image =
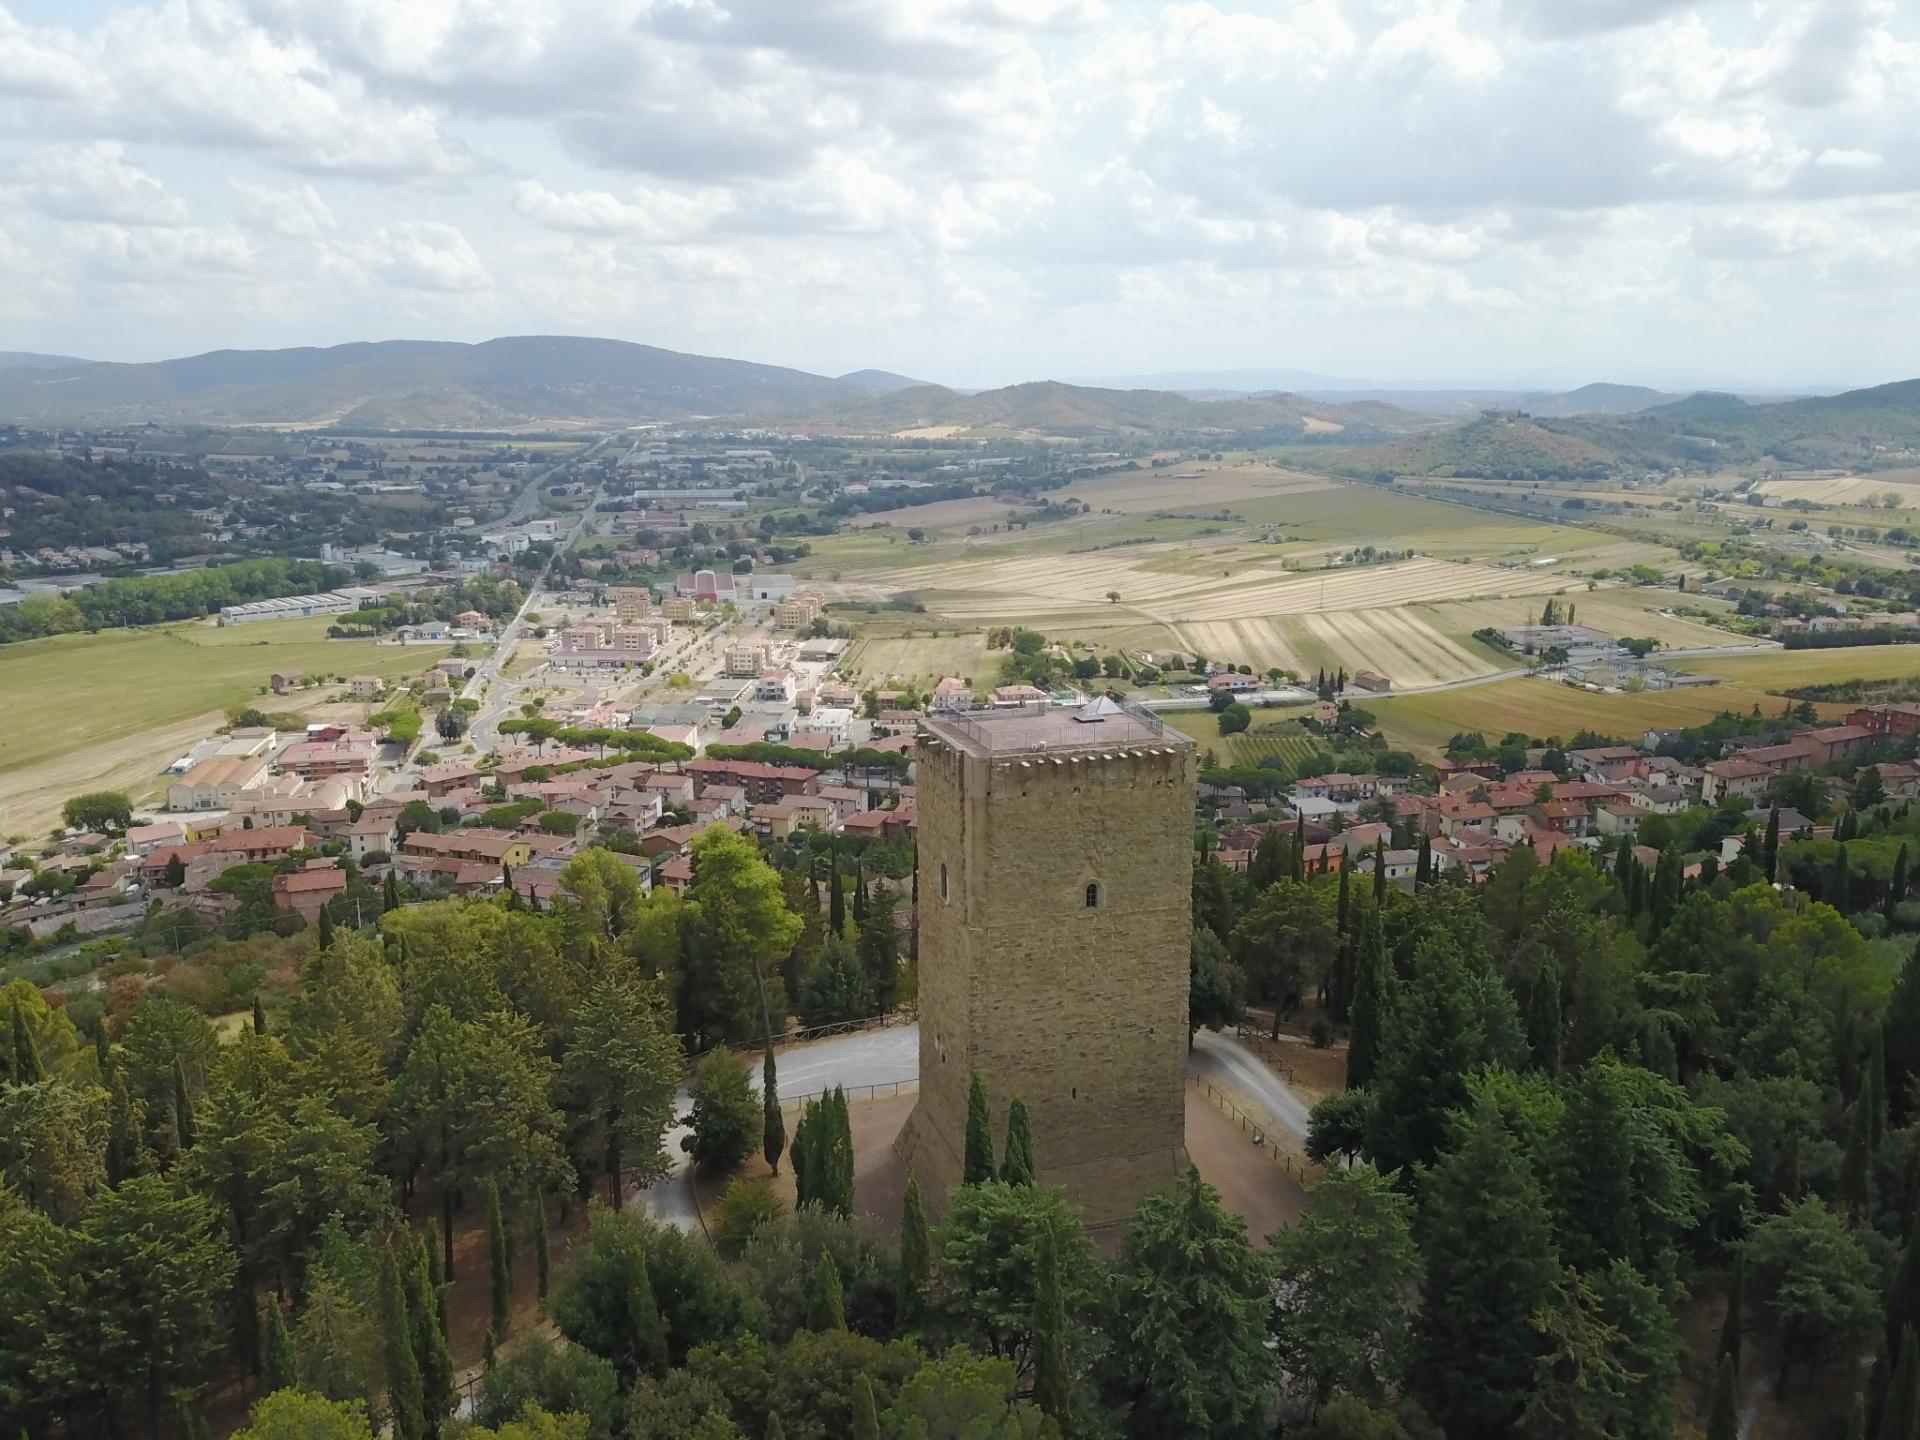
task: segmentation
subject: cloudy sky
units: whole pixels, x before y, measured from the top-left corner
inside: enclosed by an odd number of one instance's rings
[[[1058,376],[1282,366],[1349,376],[1522,382],[1865,383],[1920,374],[1920,9],[1909,0],[1207,0],[1154,6],[1121,0],[0,0],[0,347],[140,360],[206,349],[547,332],[596,334],[832,372],[871,365],[964,385]]]

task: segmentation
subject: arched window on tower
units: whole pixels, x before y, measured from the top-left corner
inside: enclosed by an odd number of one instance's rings
[[[1091,910],[1099,908],[1101,898],[1099,882],[1089,882],[1086,887],[1084,904],[1086,909]]]

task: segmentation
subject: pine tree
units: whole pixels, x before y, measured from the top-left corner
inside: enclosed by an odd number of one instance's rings
[[[383,885],[383,900],[382,904],[383,914],[400,908],[401,903],[397,873],[394,869],[388,869]]]
[[[786,1144],[783,1112],[779,1104],[774,1051],[769,1047],[764,1054],[762,1091],[763,1105],[763,1152],[773,1174],[777,1176],[779,1163]]]
[[[1740,1440],[1736,1368],[1732,1357],[1722,1353],[1719,1361],[1704,1440]]]
[[[44,1071],[35,1041],[26,1023],[23,1006],[17,999],[12,1008],[11,1033],[13,1052],[13,1082],[20,1085],[35,1085],[44,1078]]]
[[[318,913],[316,940],[316,948],[324,952],[332,947],[334,936],[334,926],[329,910],[323,905]]]
[[[1029,1115],[1023,1100],[1014,1096],[1009,1105],[1004,1157],[999,1176],[1005,1183],[1032,1186],[1038,1180]]]
[[[1742,1359],[1745,1319],[1744,1312],[1745,1275],[1746,1271],[1744,1254],[1736,1254],[1734,1269],[1728,1292],[1727,1303],[1719,1345],[1719,1355],[1731,1358],[1737,1375]]]
[[[1533,1067],[1548,1076],[1557,1078],[1561,1069],[1562,1029],[1561,982],[1558,961],[1551,949],[1543,949],[1529,994],[1526,1016],[1527,1044]]]
[[[533,1208],[537,1298],[544,1305],[549,1293],[550,1279],[549,1227],[544,1190],[536,1190]]]
[[[299,1368],[295,1344],[286,1324],[283,1310],[277,1298],[268,1299],[262,1394],[268,1394],[299,1383]]]
[[[882,1440],[872,1382],[868,1374],[860,1373],[855,1380],[852,1425],[852,1440]]]
[[[425,1437],[422,1376],[413,1346],[412,1329],[402,1279],[390,1255],[381,1260],[379,1282],[381,1325],[386,1358],[386,1373],[393,1440],[421,1440]]]
[[[931,1271],[931,1243],[927,1218],[917,1180],[910,1174],[905,1187],[897,1276],[897,1311],[903,1326],[912,1326],[924,1312],[927,1303]]]
[[[1380,1040],[1393,1002],[1393,976],[1386,953],[1377,908],[1368,908],[1359,918],[1355,940],[1356,970],[1350,1022],[1347,1079],[1349,1088],[1363,1088],[1370,1084],[1377,1070]]]
[[[266,1035],[266,1017],[260,996],[256,994],[253,998],[252,1007],[252,1024],[254,1034],[262,1036]]]
[[[1041,1231],[1032,1348],[1034,1375],[1032,1402],[1065,1430],[1071,1405],[1073,1381],[1067,1349],[1067,1313],[1059,1269],[1057,1243],[1051,1226]]]
[[[1761,853],[1762,868],[1769,883],[1775,882],[1777,875],[1780,821],[1778,805],[1770,808]]]
[[[844,1294],[839,1274],[829,1250],[823,1248],[818,1260],[810,1309],[809,1328],[821,1332],[846,1329]]]
[[[962,1184],[976,1184],[992,1179],[995,1171],[988,1104],[984,1083],[975,1072],[970,1078],[969,1086]]]
[[[511,1317],[511,1263],[507,1236],[497,1184],[489,1180],[485,1191],[490,1267],[491,1322],[497,1338],[504,1338],[508,1333]]]
[[[415,1240],[407,1268],[407,1295],[412,1343],[421,1378],[423,1423],[427,1435],[437,1435],[442,1422],[453,1410],[457,1400],[455,1372],[447,1337],[439,1316],[440,1297],[432,1278],[431,1266],[423,1243]]]
[[[177,1054],[172,1063],[172,1079],[175,1126],[180,1150],[184,1152],[192,1148],[196,1138],[196,1126],[192,1099],[188,1089],[183,1066]]]

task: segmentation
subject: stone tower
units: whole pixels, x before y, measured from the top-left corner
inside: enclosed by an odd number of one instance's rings
[[[932,1205],[941,1206],[962,1173],[969,1076],[977,1071],[988,1093],[998,1159],[1009,1099],[1019,1095],[1030,1109],[1041,1179],[1062,1186],[1094,1226],[1124,1219],[1140,1195],[1174,1178],[1185,1163],[1183,1074],[1187,1044],[1193,814],[1193,745],[1146,712],[1099,700],[1082,710],[1037,706],[935,715],[926,720],[917,751],[920,1094],[899,1146]]]

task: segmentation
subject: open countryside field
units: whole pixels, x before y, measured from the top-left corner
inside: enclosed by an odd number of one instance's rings
[[[163,768],[220,721],[225,707],[254,700],[272,672],[375,674],[391,678],[418,673],[449,653],[445,647],[380,645],[370,641],[328,641],[325,617],[222,628],[206,622],[66,635],[0,646],[0,834],[37,829],[54,819],[67,795],[86,789],[124,788],[140,799]],[[263,709],[298,709],[302,696],[260,700]],[[335,692],[316,689],[303,698],[317,700]]]
[[[1747,689],[1777,693],[1795,686],[1853,680],[1920,679],[1920,644],[1907,645],[1846,647],[1818,650],[1777,651],[1756,655],[1693,658],[1685,661],[1685,669],[1720,676]]]
[[[1817,505],[1880,507],[1885,496],[1892,495],[1899,504],[1885,507],[1889,512],[1920,508],[1920,470],[1907,469],[1867,475],[1808,478],[1787,478],[1762,481],[1753,488],[1780,504],[1799,499]]]
[[[1292,721],[1274,718],[1299,711],[1255,709],[1252,729],[1226,737],[1219,734],[1218,716],[1204,710],[1160,712],[1158,717],[1193,739],[1203,752],[1211,748],[1224,762],[1253,766],[1265,758],[1274,757],[1285,763],[1290,773],[1296,773],[1299,764],[1326,748]]]
[[[998,666],[988,665],[984,632],[953,633],[864,637],[856,641],[835,675],[864,690],[869,685],[886,688],[891,684],[929,690],[943,676],[959,676],[983,684],[991,681]]]
[[[1537,738],[1569,738],[1583,729],[1634,740],[1650,728],[1685,727],[1702,723],[1723,711],[1745,712],[1756,704],[1775,714],[1784,706],[1779,698],[1736,681],[1708,687],[1629,694],[1592,694],[1550,680],[1522,677],[1465,688],[1409,697],[1352,699],[1376,715],[1389,743],[1432,758],[1441,753],[1452,734],[1477,730],[1493,742],[1516,730]],[[1822,716],[1843,715],[1848,705],[1819,706]]]
[[[1562,598],[1562,609],[1571,603],[1578,623],[1592,626],[1615,636],[1650,636],[1670,650],[1749,645],[1749,639],[1686,617],[1660,613],[1664,606],[1685,604],[1728,610],[1732,607],[1668,590],[1616,587],[1589,592],[1582,589],[1570,591]],[[1541,600],[1529,598],[1490,598],[1419,606],[1416,613],[1443,633],[1465,642],[1476,629],[1510,627],[1534,623],[1540,614]]]

